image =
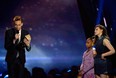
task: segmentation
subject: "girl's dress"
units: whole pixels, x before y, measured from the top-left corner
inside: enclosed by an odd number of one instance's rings
[[[88,50],[84,52],[83,57],[82,63],[80,69],[81,71],[82,69],[82,73],[83,77],[81,78],[95,78],[94,71],[94,60],[93,55],[93,51],[92,48],[89,52]]]

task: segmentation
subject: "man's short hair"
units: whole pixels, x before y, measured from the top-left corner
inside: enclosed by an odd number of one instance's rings
[[[13,19],[14,23],[16,21],[23,21],[21,17],[22,16],[15,16]]]

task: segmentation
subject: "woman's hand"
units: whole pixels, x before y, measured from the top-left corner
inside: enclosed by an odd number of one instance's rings
[[[105,55],[103,53],[101,56],[101,59],[106,60]]]

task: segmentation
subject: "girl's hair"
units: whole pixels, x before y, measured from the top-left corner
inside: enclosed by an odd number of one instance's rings
[[[85,40],[89,40],[87,39],[91,40],[93,43],[93,38],[91,37],[90,37]]]
[[[90,40],[92,43],[92,47],[94,44],[94,42],[93,37],[90,37],[85,40]]]

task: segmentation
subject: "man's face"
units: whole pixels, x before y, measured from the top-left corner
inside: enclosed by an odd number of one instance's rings
[[[16,30],[20,30],[22,27],[23,23],[19,20],[20,21],[16,21],[14,22]]]

